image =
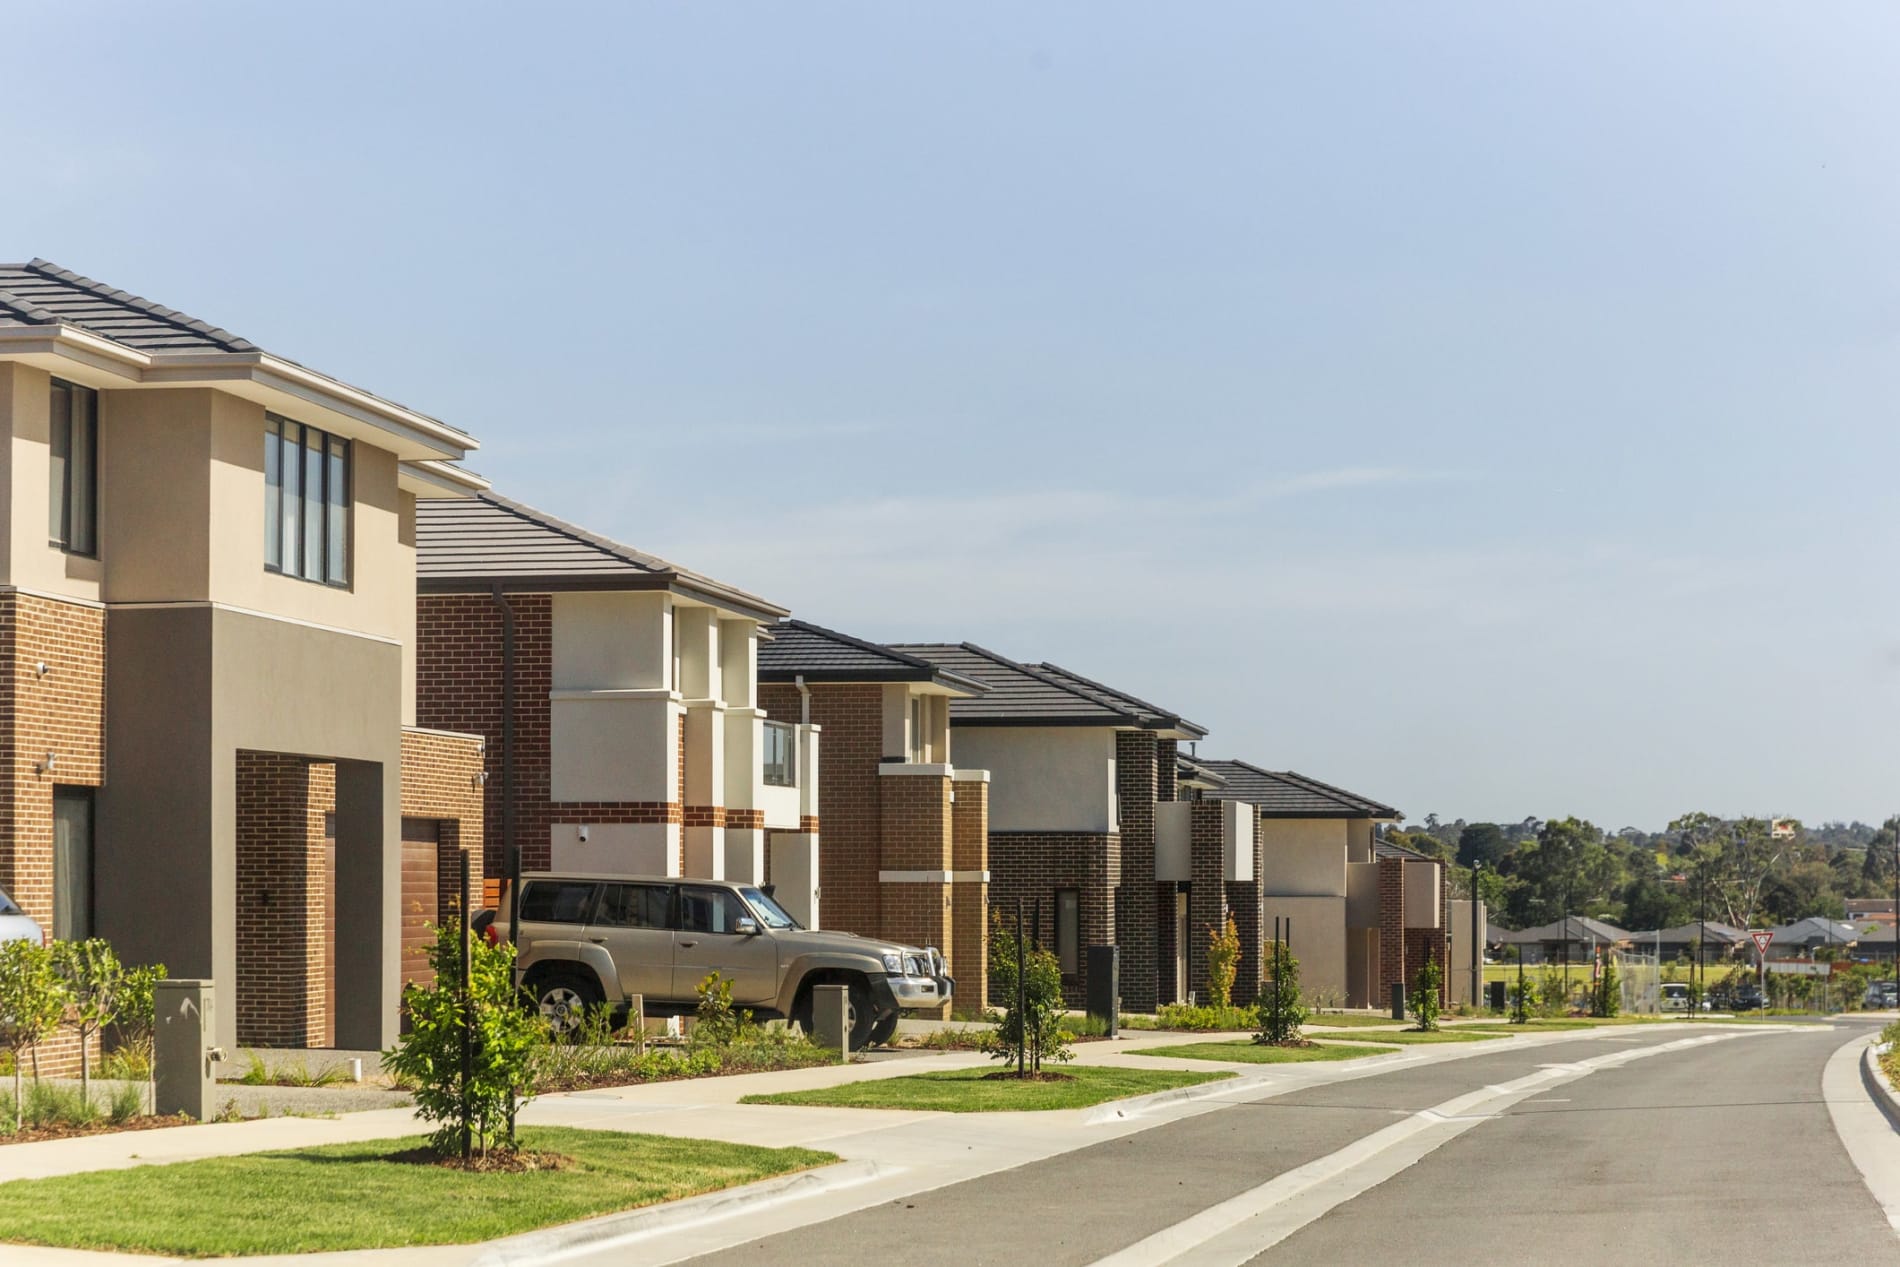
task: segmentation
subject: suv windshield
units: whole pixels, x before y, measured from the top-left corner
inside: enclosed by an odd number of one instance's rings
[[[777,929],[793,929],[801,927],[797,921],[792,917],[769,896],[757,888],[747,886],[739,891],[766,927]]]

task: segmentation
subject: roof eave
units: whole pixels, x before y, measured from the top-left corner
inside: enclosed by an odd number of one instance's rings
[[[670,592],[768,624],[787,616],[787,611],[739,591],[727,591],[693,582],[672,572],[657,572],[643,575],[627,573],[520,574],[500,575],[473,574],[418,576],[418,592],[439,594],[491,592],[497,588],[512,593],[598,592]]]
[[[398,487],[420,498],[471,498],[490,487],[489,481],[475,472],[442,460],[425,460],[413,462],[400,462],[398,468]]]

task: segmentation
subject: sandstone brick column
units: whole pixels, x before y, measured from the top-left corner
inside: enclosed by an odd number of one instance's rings
[[[986,771],[960,771],[954,777],[952,815],[952,928],[947,950],[957,992],[954,1005],[958,1010],[980,1011],[988,995],[989,845],[987,807],[989,784]]]
[[[1404,862],[1400,858],[1378,858],[1379,919],[1378,940],[1379,959],[1378,970],[1379,993],[1371,1004],[1376,1008],[1389,1006],[1391,984],[1397,982],[1409,984],[1404,895]]]
[[[327,951],[333,940],[325,926],[329,917],[328,872],[324,847],[324,806],[334,799],[331,767],[317,767],[301,757],[240,751],[237,755],[236,888],[236,996],[234,1001],[237,1042],[249,1046],[313,1048],[332,1042]]]
[[[1124,1007],[1133,1012],[1150,1012],[1156,1007],[1163,967],[1159,957],[1158,924],[1172,920],[1172,897],[1163,898],[1155,879],[1155,836],[1154,805],[1157,798],[1157,737],[1150,731],[1118,731],[1116,737],[1116,772],[1120,843],[1120,873],[1121,899],[1115,906],[1118,925],[1110,930],[1110,940],[1121,947],[1121,985]]]
[[[881,845],[879,878],[883,936],[911,945],[945,947],[952,941],[952,888],[949,875],[953,868],[952,780],[947,766],[880,766],[880,813]]]

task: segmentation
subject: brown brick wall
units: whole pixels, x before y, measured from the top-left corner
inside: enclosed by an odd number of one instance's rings
[[[401,815],[438,821],[438,909],[445,913],[461,909],[456,889],[459,848],[470,850],[470,881],[466,899],[469,909],[480,907],[484,878],[484,790],[480,777],[485,767],[484,743],[480,738],[405,730],[402,737]]]
[[[1234,917],[1241,944],[1241,957],[1235,980],[1234,1003],[1243,1006],[1251,1005],[1258,996],[1258,987],[1264,975],[1265,939],[1271,934],[1264,915],[1264,863],[1265,847],[1264,820],[1255,817],[1253,846],[1253,881],[1228,883],[1226,887],[1228,908]]]
[[[1037,940],[1053,949],[1054,893],[1059,887],[1079,890],[1079,944],[1084,953],[1076,974],[1064,976],[1064,997],[1070,1007],[1082,1007],[1086,999],[1086,947],[1116,944],[1116,889],[1122,878],[1122,841],[1112,833],[991,832],[989,845],[992,907],[1013,928],[1019,897],[1022,902],[1026,930],[1035,922]],[[1123,943],[1123,994],[1126,999],[1128,951]],[[1007,1006],[1008,1000],[992,999],[993,1005]]]
[[[328,904],[324,815],[334,798],[334,767],[280,754],[237,753],[236,860],[236,995],[233,1001],[238,1042],[250,1046],[303,1047],[328,1045],[332,1019],[328,1016],[326,962]]]
[[[491,773],[484,790],[484,870],[497,875],[505,874],[507,841],[502,840],[502,616],[491,598],[484,595],[423,595],[418,602],[417,661],[417,722],[422,727],[480,735],[486,742]],[[552,598],[545,594],[512,594],[507,597],[516,614],[516,829],[526,871],[551,866],[551,826],[560,823],[681,823],[683,788],[666,802],[552,802],[550,777]]]
[[[1125,1006],[1132,1012],[1152,1011],[1158,1000],[1163,973],[1157,928],[1163,908],[1155,881],[1154,805],[1158,791],[1157,739],[1151,731],[1119,731],[1116,744],[1117,788],[1120,837],[1120,865],[1117,882],[1125,887],[1115,908],[1120,914],[1121,984]]]
[[[1201,1002],[1209,1002],[1208,953],[1210,936],[1225,924],[1226,909],[1223,858],[1222,804],[1217,801],[1191,802],[1189,835],[1191,884],[1189,899],[1189,915],[1192,937],[1189,948],[1189,983]]]
[[[959,881],[952,886],[952,930],[946,949],[957,985],[956,1008],[961,1011],[979,1011],[989,996],[988,938],[989,884],[976,881]],[[988,783],[977,780],[958,781],[954,788],[952,871],[979,874],[989,870]]]
[[[875,936],[882,933],[879,872],[881,816],[877,768],[882,754],[882,688],[876,684],[810,684],[810,721],[822,728],[818,802],[823,812],[824,831],[819,850],[819,884],[822,895],[822,922],[829,928]],[[801,722],[801,699],[795,685],[760,684],[757,702],[771,720],[793,724]]]
[[[1373,1006],[1383,1008],[1389,1003],[1391,985],[1396,982],[1409,983],[1404,912],[1403,860],[1389,857],[1378,859],[1378,888],[1379,892],[1378,971],[1379,992]]]

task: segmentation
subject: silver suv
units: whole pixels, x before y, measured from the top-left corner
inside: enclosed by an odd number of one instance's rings
[[[938,952],[847,933],[805,930],[761,888],[747,884],[689,878],[540,873],[523,876],[518,966],[524,986],[556,1029],[572,1029],[587,1009],[608,1006],[621,1013],[638,994],[647,1015],[689,1014],[697,1007],[697,985],[715,970],[732,981],[733,1002],[758,1014],[790,1018],[811,1031],[813,985],[838,984],[848,987],[853,1048],[888,1040],[903,1009],[936,1008],[951,998],[955,987]],[[501,910],[478,915],[473,927],[495,943],[508,937],[506,902]]]

